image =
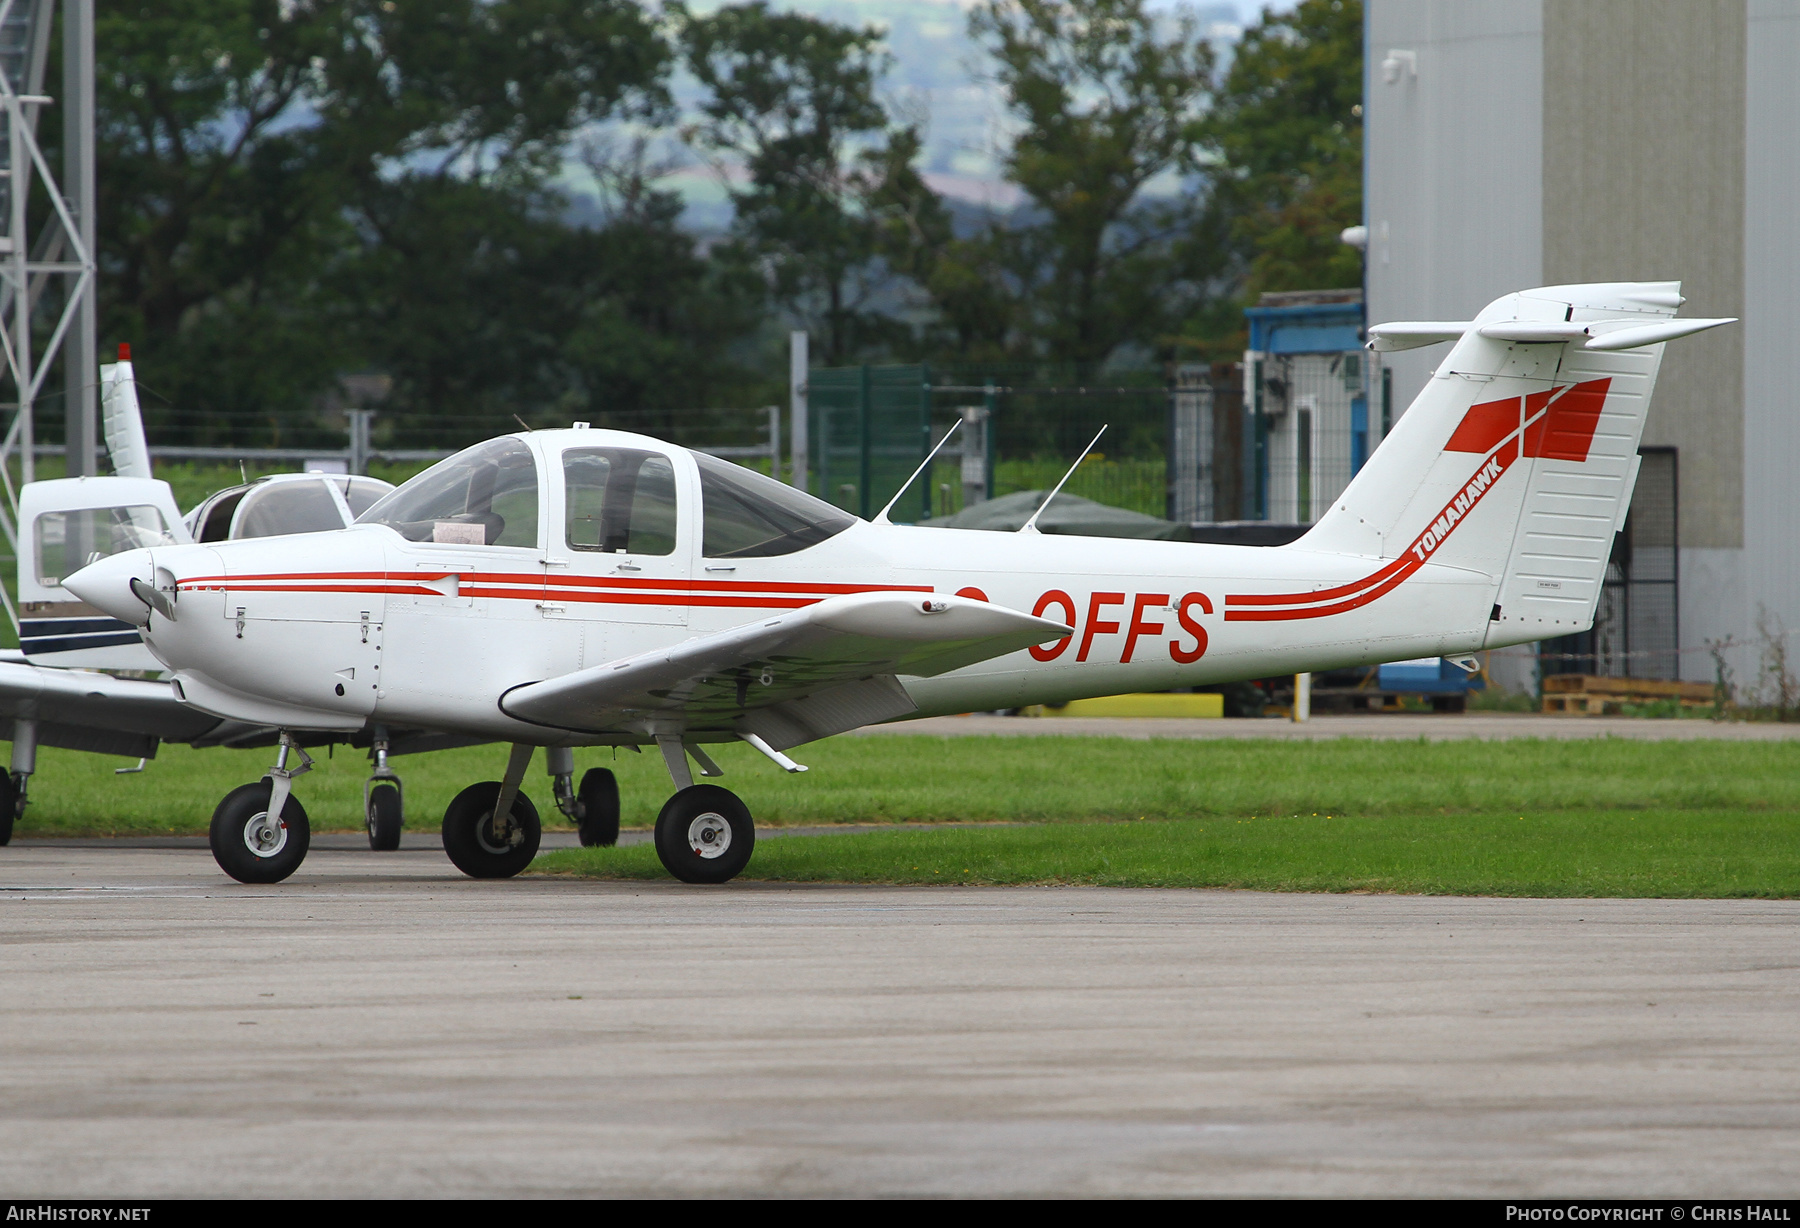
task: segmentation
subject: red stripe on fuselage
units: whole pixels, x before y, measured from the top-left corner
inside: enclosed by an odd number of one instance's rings
[[[540,601],[553,597],[558,601],[597,604],[779,609],[800,608],[837,595],[870,592],[931,592],[928,585],[899,585],[774,582],[549,575],[539,572],[470,572],[433,568],[410,572],[283,573],[190,577],[179,582],[180,589],[234,591],[242,593],[319,593],[445,596],[430,584],[453,576],[459,578],[457,597],[508,598]]]

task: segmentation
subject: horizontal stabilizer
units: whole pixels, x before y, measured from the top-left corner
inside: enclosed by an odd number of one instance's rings
[[[1586,343],[1585,349],[1600,351],[1616,351],[1632,349],[1677,339],[1720,326],[1737,322],[1735,317],[1710,319],[1681,319],[1648,324],[1634,324],[1609,331],[1600,331],[1599,326],[1593,326],[1597,335]]]
[[[1583,322],[1561,321],[1506,321],[1478,326],[1471,323],[1439,322],[1400,322],[1375,325],[1368,328],[1369,348],[1378,352],[1391,352],[1458,340],[1472,328],[1485,339],[1522,343],[1582,343],[1586,349],[1598,351],[1627,350],[1673,340],[1737,321],[1733,318],[1668,320],[1645,324],[1640,317]]]
[[[1390,352],[1418,348],[1429,345],[1456,341],[1473,326],[1470,322],[1454,322],[1432,321],[1428,322],[1395,322],[1371,326],[1368,330],[1369,348],[1377,352]]]

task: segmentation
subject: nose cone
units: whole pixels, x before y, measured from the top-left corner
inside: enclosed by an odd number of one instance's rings
[[[150,607],[132,589],[131,581],[135,579],[154,586],[155,572],[151,551],[139,548],[97,560],[62,581],[62,586],[88,604],[131,625],[142,627],[148,622]]]

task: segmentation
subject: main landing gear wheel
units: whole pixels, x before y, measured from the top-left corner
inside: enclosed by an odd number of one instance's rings
[[[655,843],[658,856],[669,873],[683,882],[714,884],[726,882],[738,875],[749,862],[755,843],[753,822],[747,807],[735,794],[717,785],[699,784],[680,790],[663,806],[655,824]]]
[[[588,847],[616,845],[619,833],[621,807],[620,794],[615,774],[610,769],[594,768],[583,774],[577,795],[579,810],[578,830],[581,846]]]
[[[378,781],[369,788],[366,809],[366,826],[371,849],[375,851],[392,851],[400,848],[403,819],[401,791],[395,784]]]
[[[273,781],[267,777],[255,783],[243,785],[227,794],[216,809],[210,825],[209,842],[217,864],[230,876],[243,883],[268,884],[279,882],[293,873],[304,859],[310,842],[310,824],[301,803],[290,794],[278,819],[268,813]]]
[[[16,821],[23,809],[23,794],[17,774],[0,771],[0,847],[9,844]],[[614,828],[616,839],[616,817]]]
[[[484,879],[507,878],[519,874],[532,860],[538,851],[541,835],[540,819],[534,805],[522,791],[516,794],[509,822],[496,825],[494,813],[502,782],[490,781],[471,785],[456,796],[446,811],[443,823],[443,842],[446,853],[457,868],[472,877]]]

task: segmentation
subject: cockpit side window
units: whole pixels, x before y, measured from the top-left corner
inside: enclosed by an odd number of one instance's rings
[[[693,453],[700,470],[704,521],[702,553],[705,557],[723,559],[779,556],[794,553],[826,540],[856,523],[857,518],[804,492],[743,467],[702,453]]]
[[[663,455],[634,449],[597,447],[568,449],[563,455],[565,523],[568,545],[573,550],[660,556],[672,554],[675,548],[677,501],[673,466]]]
[[[530,448],[516,437],[503,437],[472,447],[441,462],[403,484],[358,518],[358,524],[386,524],[410,541],[446,544],[536,547],[538,543],[538,494],[537,466]]]

